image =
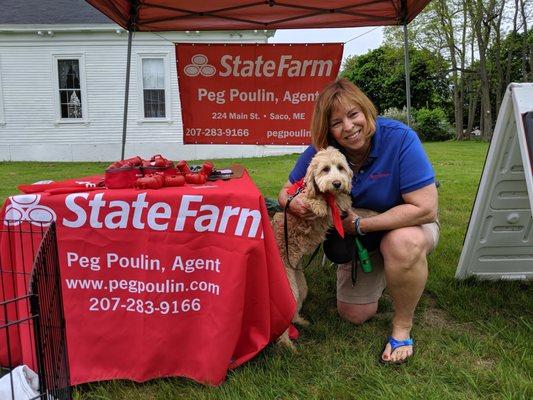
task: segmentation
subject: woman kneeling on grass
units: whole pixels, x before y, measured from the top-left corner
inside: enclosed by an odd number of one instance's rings
[[[404,363],[413,353],[413,341],[410,336],[415,309],[424,289],[428,273],[427,256],[437,245],[439,234],[437,216],[438,200],[434,171],[415,132],[402,123],[377,116],[376,107],[359,88],[346,79],[341,79],[329,84],[318,97],[312,119],[311,131],[312,143],[300,156],[279,195],[280,206],[284,207],[287,203],[287,189],[304,176],[311,159],[317,151],[331,145],[343,152],[354,172],[351,194],[354,207],[370,209],[380,213],[363,219],[352,211],[342,220],[345,233],[354,234],[366,239],[373,236],[381,239],[378,250],[371,252],[373,270],[369,273],[357,272],[357,282],[352,286],[351,273],[352,263],[338,265],[337,274],[337,305],[340,316],[356,324],[361,324],[376,314],[379,299],[387,286],[394,304],[392,331],[380,356],[380,361],[384,363]],[[312,219],[316,216],[308,209],[302,196],[296,196],[289,204],[289,212],[302,218]]]

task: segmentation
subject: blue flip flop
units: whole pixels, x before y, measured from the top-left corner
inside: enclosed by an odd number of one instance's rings
[[[398,348],[406,346],[413,346],[413,355],[414,353],[414,341],[411,337],[405,340],[397,340],[390,336],[389,336],[379,356],[379,362],[382,364],[390,364],[399,365],[405,363],[408,359],[412,357],[412,355],[401,361],[396,362],[383,360],[382,356],[387,344],[391,344],[391,354]]]

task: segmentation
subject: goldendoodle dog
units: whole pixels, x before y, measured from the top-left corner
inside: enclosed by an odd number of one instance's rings
[[[353,173],[348,164],[344,155],[333,147],[329,147],[316,153],[307,170],[304,180],[304,189],[299,195],[304,197],[309,208],[316,215],[316,219],[302,219],[290,213],[278,213],[274,215],[272,222],[279,251],[284,263],[286,272],[297,306],[293,322],[302,325],[308,325],[307,321],[298,314],[307,295],[308,288],[300,261],[304,255],[311,254],[324,239],[326,232],[333,224],[333,212],[327,201],[328,196],[334,200],[340,214],[352,207],[350,193]],[[277,341],[294,350],[294,346],[286,330]],[[286,244],[284,228],[286,214],[288,231]]]

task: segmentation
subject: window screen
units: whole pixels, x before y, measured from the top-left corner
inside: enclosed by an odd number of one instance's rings
[[[161,58],[144,58],[142,61],[144,109],[144,118],[165,118],[165,89],[164,66],[164,60]]]
[[[80,81],[79,60],[75,59],[71,60],[63,59],[58,61],[59,94],[61,113],[61,118],[75,119],[83,117],[82,112],[82,101]]]

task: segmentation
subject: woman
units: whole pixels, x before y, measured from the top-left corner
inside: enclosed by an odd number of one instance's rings
[[[413,342],[410,336],[415,308],[423,292],[428,273],[427,254],[435,248],[438,241],[439,231],[437,220],[438,199],[433,169],[415,132],[400,122],[377,116],[376,108],[364,93],[347,79],[341,79],[329,84],[318,97],[311,123],[312,144],[301,155],[279,195],[280,206],[285,207],[287,200],[287,188],[303,177],[311,159],[317,150],[332,144],[344,153],[354,173],[352,192],[353,206],[378,211],[378,215],[362,218],[352,211],[343,221],[344,231],[351,234],[364,235],[380,232],[382,236],[378,251],[372,254],[373,269],[371,273],[358,272],[355,286],[351,281],[351,264],[339,265],[337,272],[337,305],[340,316],[354,324],[361,324],[376,314],[379,299],[385,287],[388,287],[394,306],[391,334],[380,356],[380,361],[386,363],[404,363],[413,353]],[[297,196],[289,204],[289,212],[303,218],[314,218],[314,214],[308,209],[302,196]]]

